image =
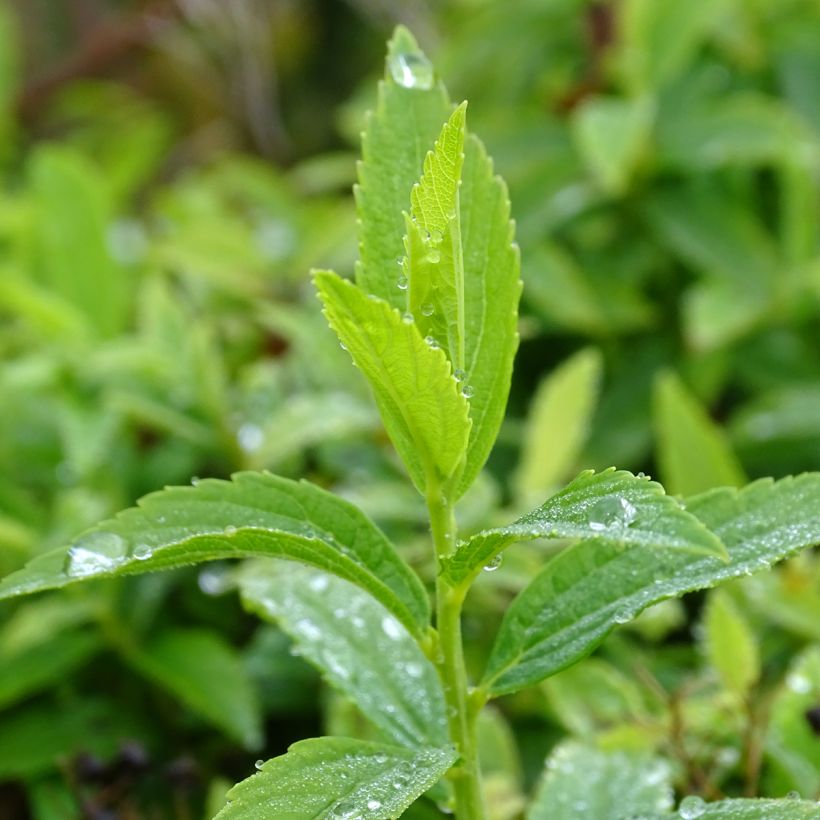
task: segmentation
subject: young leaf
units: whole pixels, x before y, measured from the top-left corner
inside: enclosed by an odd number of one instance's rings
[[[739,491],[729,488],[710,491],[687,501],[687,510],[718,536],[729,552],[728,562],[718,557],[679,550],[659,550],[647,545],[625,550],[614,544],[598,540],[584,541],[558,554],[514,601],[504,616],[485,672],[483,685],[493,696],[514,691],[554,674],[592,651],[617,624],[624,623],[655,602],[762,570],[810,545],[820,542],[820,474],[808,474],[795,478],[758,481]]]
[[[523,499],[550,491],[564,478],[576,459],[585,438],[597,395],[602,363],[600,353],[595,348],[587,348],[574,355],[551,373],[540,383],[533,399],[522,446],[522,454],[515,481],[518,496]]]
[[[416,487],[423,493],[429,482],[444,482],[451,478],[459,467],[465,453],[470,426],[467,401],[460,393],[444,352],[427,344],[413,323],[405,321],[399,313],[382,300],[370,297],[353,284],[328,271],[315,273],[315,279],[328,321],[370,383],[388,434],[406,465]]]
[[[442,571],[450,583],[459,583],[474,576],[512,543],[540,538],[595,539],[597,543],[610,545],[618,549],[641,546],[662,550],[686,551],[716,555],[723,555],[723,547],[716,537],[674,499],[664,493],[663,487],[655,482],[613,468],[603,472],[585,471],[540,507],[508,526],[482,531],[460,545],[453,556],[444,565]]]
[[[513,240],[515,228],[510,216],[510,203],[505,182],[494,174],[493,164],[480,140],[471,134],[466,139],[462,178],[460,219],[465,277],[464,295],[465,360],[462,391],[469,396],[469,410],[472,423],[465,467],[459,481],[456,495],[460,496],[471,485],[482,468],[494,444],[505,413],[512,375],[513,362],[518,345],[517,320],[521,288],[519,251]]]
[[[705,643],[709,659],[713,667],[717,670],[724,685],[727,689],[742,698],[746,697],[750,689],[760,676],[760,661],[757,643],[748,623],[731,599],[725,592],[719,590],[710,594],[705,612]]]
[[[817,802],[789,798],[780,800],[768,799],[728,799],[706,804],[700,797],[690,796],[681,800],[676,817],[685,820],[745,820],[820,820],[820,807]]]
[[[606,752],[572,741],[561,743],[547,761],[546,771],[527,814],[527,820],[576,820],[583,817],[599,820],[632,817],[655,817],[672,809],[671,770],[667,762],[644,753],[620,751]]]
[[[339,737],[325,737],[301,741],[291,746],[286,754],[267,761],[256,774],[234,786],[228,794],[229,803],[214,820],[270,820],[274,818],[294,820],[311,817],[333,820],[361,817],[383,820],[400,816],[409,805],[438,781],[454,762],[456,755],[452,749],[427,748],[411,749]]]
[[[398,308],[405,309],[405,294],[397,285],[401,272],[398,264],[404,254],[403,239],[405,228],[402,214],[409,206],[409,193],[421,173],[424,159],[451,112],[451,106],[443,85],[435,79],[433,67],[408,30],[399,25],[388,47],[385,77],[379,85],[376,109],[368,115],[362,138],[362,159],[358,166],[359,183],[355,189],[359,228],[359,260],[356,270],[356,281],[364,292],[378,296]]]
[[[320,669],[329,683],[349,697],[361,711],[393,741],[406,746],[444,746],[447,742],[444,698],[436,671],[414,640],[387,610],[369,595],[346,581],[309,568],[268,561],[248,563],[240,572],[239,584],[244,605],[264,617],[275,620],[284,631],[293,638],[301,656]]]
[[[136,506],[86,532],[72,546],[47,552],[0,582],[0,599],[53,589],[91,578],[135,574],[216,559],[267,556],[297,560],[343,577],[367,590],[416,635],[422,634],[429,620],[429,601],[420,580],[401,559],[381,531],[355,506],[305,481],[296,482],[265,473],[237,473],[231,481],[206,479],[191,487],[170,488],[148,495]]]
[[[221,729],[251,750],[259,748],[262,742],[261,712],[254,691],[235,651],[215,633],[197,629],[175,629],[165,631],[145,647],[129,652],[128,659],[143,674],[165,688],[190,709]]]
[[[746,482],[742,469],[722,432],[674,374],[667,373],[656,381],[654,400],[654,416],[659,467],[664,484],[671,493],[689,495],[719,486],[740,486]]]

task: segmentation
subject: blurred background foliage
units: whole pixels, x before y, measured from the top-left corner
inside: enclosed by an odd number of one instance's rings
[[[356,250],[352,185],[363,113],[374,99],[386,38],[395,22],[408,23],[430,54],[456,100],[468,98],[471,129],[481,135],[509,185],[525,272],[522,337],[508,420],[484,476],[459,510],[464,531],[506,519],[541,499],[581,468],[621,467],[653,474],[677,494],[820,468],[820,4],[815,0],[439,0],[155,0],[6,0],[0,10],[0,569],[3,575],[155,488],[244,469],[269,469],[329,486],[364,507],[429,578],[424,512],[391,452],[364,386],[324,324],[307,275],[313,265],[351,272]],[[301,736],[366,732],[352,707],[324,688],[279,630],[245,615],[232,593],[231,567],[208,568],[104,584],[5,607],[0,612],[0,818],[203,817],[220,806],[226,786]],[[505,699],[486,718],[482,739],[493,820],[518,817],[551,749],[570,738],[610,749],[656,753],[670,762],[678,789],[705,795],[820,795],[820,563],[809,553],[772,573],[656,607],[612,636],[597,654],[530,692]],[[480,579],[464,627],[478,669],[506,602],[550,555],[546,546],[513,549],[499,571]],[[441,816],[433,801],[412,808],[417,818]]]

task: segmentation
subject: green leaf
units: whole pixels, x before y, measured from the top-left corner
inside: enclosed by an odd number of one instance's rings
[[[451,584],[460,583],[475,576],[482,567],[492,563],[506,547],[516,542],[533,540],[537,538],[595,539],[597,543],[610,545],[619,550],[641,546],[659,550],[685,551],[718,555],[724,554],[719,540],[673,498],[665,494],[662,486],[645,478],[612,468],[603,472],[585,471],[540,507],[507,526],[482,531],[459,545],[454,555],[444,563],[442,572]]]
[[[434,76],[433,67],[408,30],[399,25],[388,47],[385,77],[379,85],[376,109],[368,115],[362,138],[362,159],[358,167],[359,183],[355,189],[359,227],[360,258],[356,271],[357,284],[367,293],[377,295],[403,311],[406,295],[397,285],[401,272],[399,264],[404,254],[403,238],[405,226],[402,214],[410,206],[410,191],[422,172],[423,161],[452,110],[444,87]]]
[[[577,109],[573,118],[573,132],[578,149],[591,174],[606,193],[616,196],[623,194],[629,186],[633,174],[647,147],[654,106],[648,97],[625,99],[613,97],[593,97]]]
[[[532,401],[522,445],[522,454],[515,481],[518,496],[525,502],[535,495],[551,491],[574,465],[585,439],[597,397],[602,365],[601,357],[597,349],[587,348],[570,357],[541,382]]]
[[[704,622],[705,630],[705,645],[710,663],[718,672],[725,687],[743,699],[760,676],[760,660],[757,642],[748,623],[730,597],[724,591],[715,591],[709,597],[705,612]]]
[[[91,658],[101,648],[99,639],[93,634],[80,631],[59,633],[56,637],[18,651],[7,651],[0,647],[0,709],[22,698],[31,696],[62,681]]]
[[[402,268],[407,280],[408,308],[415,320],[422,336],[444,346],[455,371],[463,371],[465,358],[464,266],[459,211],[459,191],[464,154],[465,114],[466,104],[461,104],[455,111],[443,128],[434,148],[425,159],[423,176],[411,191],[411,217],[405,217],[407,233],[405,244],[407,256]]]
[[[347,582],[325,573],[291,564],[270,561],[249,563],[240,573],[239,582],[243,603],[259,615],[274,620],[294,641],[300,655],[319,669],[330,684],[350,698],[365,716],[382,729],[391,740],[403,745],[446,746],[447,738],[444,698],[436,670],[413,639],[388,611],[368,594]]]
[[[452,749],[407,749],[383,744],[336,737],[324,737],[299,742],[291,746],[286,754],[266,762],[258,773],[236,785],[228,794],[229,803],[214,820],[281,820],[313,817],[334,820],[364,816],[378,820],[398,817],[410,804],[439,780],[454,762],[456,755]]]
[[[707,803],[697,796],[690,796],[683,799],[678,809],[677,817],[686,820],[756,820],[820,820],[820,808],[816,801],[806,801],[788,798],[779,800],[765,799],[729,799],[711,803]]]
[[[296,482],[265,473],[238,473],[229,481],[206,479],[191,487],[174,487],[147,496],[136,506],[88,531],[69,547],[57,549],[33,559],[26,567],[0,581],[0,599],[53,589],[92,578],[136,574],[217,559],[268,556],[299,561],[341,576],[367,590],[416,635],[424,633],[429,619],[429,602],[423,586],[382,533],[353,505],[307,482]]]
[[[513,602],[505,614],[489,660],[483,686],[494,695],[515,691],[561,670],[592,651],[616,625],[627,622],[653,603],[760,571],[812,544],[820,543],[820,474],[808,474],[795,478],[758,481],[741,490],[724,488],[708,492],[687,501],[687,509],[724,543],[730,560],[684,551],[638,546],[625,550],[614,544],[597,540],[581,542],[558,555]]]
[[[383,300],[368,296],[352,283],[326,271],[315,273],[315,279],[328,321],[370,383],[388,434],[407,467],[416,487],[423,493],[429,483],[442,483],[453,477],[462,461],[466,449],[470,425],[467,402],[461,394],[444,352],[427,344],[412,321],[408,322]]]
[[[519,250],[514,241],[514,225],[510,217],[510,202],[505,182],[493,172],[493,164],[480,140],[471,134],[467,136],[462,177],[460,217],[465,278],[464,291],[465,361],[463,374],[463,391],[469,395],[469,411],[472,424],[465,467],[458,484],[456,496],[460,496],[472,484],[488,458],[503,420],[510,388],[514,360],[519,338],[517,333],[518,307],[521,291]]]
[[[807,718],[808,711],[816,707],[820,701],[820,645],[813,645],[799,655],[791,665],[783,683],[779,688],[772,702],[765,743],[765,750],[769,763],[777,772],[786,790],[795,789],[805,795],[817,795],[820,791],[820,746],[817,735]]]
[[[690,495],[718,486],[742,486],[745,482],[742,468],[722,431],[709,417],[706,411],[672,372],[663,375],[656,381],[654,399],[654,419],[657,442],[657,458],[662,481],[670,493]]]
[[[565,741],[556,748],[547,761],[546,771],[527,814],[527,820],[576,820],[583,817],[598,820],[620,820],[627,817],[644,817],[667,811],[672,808],[671,768],[666,761],[646,754],[618,751],[606,752],[571,741]]]
[[[239,657],[231,646],[215,633],[199,629],[168,629],[146,646],[128,652],[128,660],[143,674],[163,687],[194,712],[221,729],[248,748],[255,749],[261,746],[263,737],[261,722],[262,717],[254,690]]]

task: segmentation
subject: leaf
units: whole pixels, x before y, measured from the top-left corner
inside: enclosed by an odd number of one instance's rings
[[[574,464],[584,442],[596,401],[602,366],[601,356],[595,348],[587,348],[575,354],[541,381],[533,399],[522,444],[522,453],[515,481],[518,496],[523,500],[530,499],[533,495],[550,491],[563,479]]]
[[[256,695],[239,657],[231,646],[215,633],[201,629],[178,629],[167,629],[146,646],[127,652],[128,660],[143,674],[164,688],[195,713],[221,729],[249,749],[260,748],[263,739],[261,711],[256,699]]]
[[[253,562],[244,567],[239,576],[239,584],[244,605],[259,615],[274,620],[293,639],[300,655],[320,670],[329,683],[352,700],[363,714],[384,731],[391,740],[405,746],[446,746],[447,738],[444,698],[436,670],[410,635],[386,609],[366,593],[345,581],[309,568],[276,562]]]
[[[576,145],[591,174],[606,193],[615,196],[623,195],[628,188],[635,170],[647,147],[652,122],[654,106],[648,97],[625,99],[613,97],[593,97],[581,105],[574,114],[572,125]]]
[[[457,584],[473,577],[512,543],[540,538],[595,539],[597,543],[610,545],[617,550],[642,546],[659,550],[690,551],[715,555],[723,554],[719,540],[673,498],[665,494],[662,486],[645,478],[612,468],[603,472],[585,471],[540,507],[507,526],[481,531],[459,545],[454,555],[443,564],[442,573],[451,584]]]
[[[621,820],[627,817],[653,817],[672,808],[671,769],[666,761],[646,754],[621,751],[606,752],[572,741],[565,741],[554,750],[546,764],[546,771],[527,813],[527,820],[574,820],[584,817],[600,820]]]
[[[666,373],[656,381],[654,399],[654,419],[657,443],[657,458],[662,481],[670,493],[690,495],[718,486],[742,486],[745,482],[743,471],[721,429],[711,420],[702,406],[673,373]]]
[[[402,269],[407,278],[408,309],[414,317],[422,336],[444,346],[455,371],[463,371],[465,360],[465,305],[464,294],[465,280],[459,210],[459,191],[464,154],[465,112],[466,104],[461,104],[443,127],[433,150],[425,158],[423,175],[411,192],[411,217],[405,217],[406,230],[405,245],[407,256]]]
[[[383,744],[337,737],[325,737],[301,741],[291,746],[286,754],[265,762],[258,773],[234,786],[228,794],[229,802],[214,820],[281,820],[313,817],[337,820],[362,816],[378,820],[398,817],[413,801],[435,784],[454,762],[456,755],[452,749],[407,749]]]
[[[404,254],[403,238],[405,230],[402,214],[410,206],[410,190],[421,174],[424,159],[451,112],[451,106],[443,85],[435,79],[433,67],[408,30],[399,25],[388,45],[385,79],[379,84],[376,110],[368,114],[362,138],[362,159],[358,166],[359,182],[355,189],[359,229],[360,258],[356,270],[356,281],[364,292],[378,296],[398,308],[405,309],[405,294],[397,285],[401,272],[398,264]]]
[[[237,473],[231,482],[206,478],[192,487],[171,487],[144,497],[138,505],[84,533],[71,547],[57,549],[35,558],[26,567],[0,581],[0,599],[56,588],[92,578],[136,574],[217,559],[268,556],[296,560],[339,575],[367,590],[417,636],[425,630],[429,619],[429,600],[421,583],[384,536],[355,506],[305,481],[296,482],[265,473]]]
[[[746,697],[750,689],[760,677],[760,661],[758,645],[750,626],[730,597],[724,591],[714,591],[709,597],[705,612],[704,622],[705,628],[705,644],[710,663],[717,670],[724,685],[727,689],[742,698]]]
[[[95,635],[80,631],[60,632],[56,637],[18,651],[7,651],[0,647],[0,709],[5,708],[19,699],[31,696],[62,681],[100,650],[100,641]]]
[[[769,799],[729,799],[706,804],[700,797],[691,796],[683,799],[678,809],[677,817],[686,820],[756,820],[820,820],[820,806],[814,801],[806,801],[790,798],[777,800]]]
[[[465,278],[464,287],[465,359],[462,390],[469,395],[469,411],[472,424],[465,467],[458,484],[456,498],[472,485],[485,463],[494,444],[503,420],[510,388],[514,360],[519,338],[517,333],[518,307],[521,291],[519,250],[514,241],[514,225],[510,216],[510,202],[505,182],[494,173],[492,162],[479,138],[469,134],[465,143],[465,155],[462,177],[460,216]]]
[[[729,560],[680,550],[660,550],[644,545],[625,550],[597,540],[582,542],[560,553],[510,605],[499,629],[482,684],[492,695],[515,691],[563,669],[591,652],[616,625],[627,622],[653,603],[762,570],[808,546],[820,542],[820,474],[806,474],[801,477],[758,481],[741,490],[724,488],[703,493],[687,502],[687,509],[721,540],[729,553]]]
[[[815,713],[820,702],[820,645],[815,644],[800,654],[791,665],[783,683],[779,688],[772,701],[765,742],[765,750],[769,763],[779,776],[776,782],[785,786],[784,790],[795,789],[802,794],[816,796],[820,793],[820,746],[817,733],[809,719],[811,710]]]
[[[443,483],[454,476],[465,453],[470,426],[467,402],[460,393],[444,352],[427,344],[413,323],[405,321],[399,313],[382,300],[367,296],[353,284],[328,271],[315,273],[316,284],[329,323],[369,381],[387,431],[421,494],[430,483]]]

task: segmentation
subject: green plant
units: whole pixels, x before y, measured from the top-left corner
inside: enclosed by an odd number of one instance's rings
[[[223,558],[257,558],[236,571],[245,606],[278,621],[303,654],[377,729],[376,739],[322,738],[300,742],[232,790],[219,818],[398,817],[426,792],[464,818],[485,818],[477,738],[479,714],[489,701],[544,681],[588,655],[616,625],[627,623],[652,604],[763,569],[820,540],[820,474],[709,491],[678,501],[646,477],[622,471],[585,472],[513,524],[485,529],[460,541],[455,508],[483,468],[503,420],[517,343],[516,325],[520,283],[507,195],[480,142],[465,130],[466,105],[453,109],[429,62],[407,31],[399,28],[389,46],[386,77],[365,133],[357,201],[360,220],[360,256],[355,285],[326,270],[314,279],[329,323],[371,387],[386,429],[427,509],[435,557],[435,626],[426,588],[385,535],[354,505],[314,484],[258,473],[239,473],[229,482],[207,479],[147,496],[140,505],[87,531],[70,546],[40,556],[0,583],[0,598],[9,598],[96,578],[130,575]],[[669,816],[669,767],[645,755],[613,754],[568,743],[560,748],[528,814],[531,818],[597,816],[615,801],[622,815]],[[483,570],[496,570],[504,550],[514,543],[550,539],[565,546],[514,599],[504,616],[478,685],[468,683],[460,620],[466,595]],[[817,807],[806,801],[721,800],[709,805],[690,795],[678,807],[681,818],[817,817]],[[724,667],[731,686],[744,690],[756,674],[754,652],[732,604],[717,598],[707,617],[715,658],[723,626],[737,636],[738,668]],[[168,636],[154,654],[183,662],[192,645],[207,656],[209,640]],[[213,691],[191,693],[191,698],[224,697],[224,664],[213,649]]]

